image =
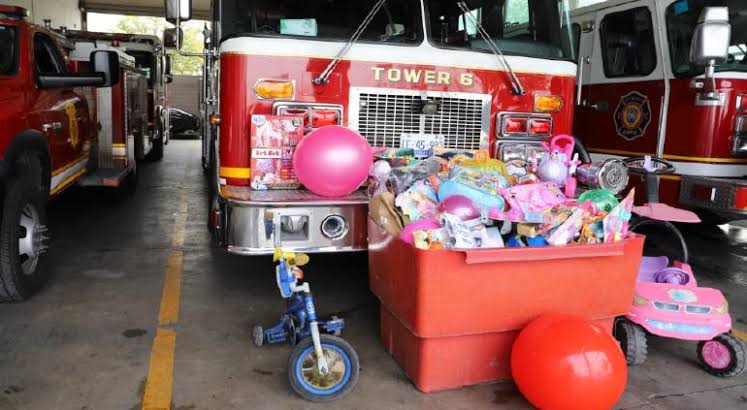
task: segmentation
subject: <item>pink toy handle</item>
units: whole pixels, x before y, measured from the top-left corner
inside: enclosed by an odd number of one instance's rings
[[[568,135],[562,134],[554,137],[550,140],[550,145],[552,149],[557,151],[565,155],[566,160],[570,160],[573,154],[573,151],[575,147],[575,137]]]

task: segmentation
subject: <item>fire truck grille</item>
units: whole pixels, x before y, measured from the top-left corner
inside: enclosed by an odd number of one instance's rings
[[[487,148],[490,112],[490,95],[458,93],[369,88],[352,88],[350,97],[349,126],[365,137],[372,146],[399,148],[402,134],[429,134],[443,137],[445,148],[472,149]],[[438,110],[434,113],[423,114],[425,102],[435,103]]]

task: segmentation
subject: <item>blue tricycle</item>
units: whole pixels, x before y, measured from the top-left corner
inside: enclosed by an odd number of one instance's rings
[[[334,317],[326,321],[318,320],[309,284],[305,282],[299,283],[303,278],[301,267],[309,263],[309,258],[306,254],[284,251],[278,246],[274,254],[274,260],[277,264],[276,269],[277,284],[282,297],[287,300],[287,309],[277,324],[265,330],[260,326],[254,326],[252,334],[254,343],[258,348],[267,343],[271,344],[289,342],[294,348],[289,359],[288,368],[290,385],[295,392],[304,399],[316,402],[330,402],[338,399],[354,388],[359,375],[359,358],[353,347],[339,336],[345,325],[344,320]],[[320,335],[320,330],[326,333]]]

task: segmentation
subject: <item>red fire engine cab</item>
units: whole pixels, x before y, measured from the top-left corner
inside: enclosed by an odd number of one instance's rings
[[[269,253],[277,242],[288,248],[310,252],[357,251],[367,249],[367,197],[360,192],[343,198],[322,198],[303,190],[255,191],[251,186],[257,170],[252,169],[252,116],[292,116],[302,120],[306,132],[332,123],[347,126],[364,136],[372,146],[400,147],[403,139],[461,149],[486,149],[499,159],[528,158],[549,135],[571,132],[576,70],[567,0],[472,0],[462,4],[453,0],[391,0],[387,1],[311,0],[300,2],[281,0],[216,0],[212,2],[212,32],[208,40],[204,94],[208,117],[206,157],[211,161],[216,188],[210,223],[220,242],[231,253],[247,255]],[[189,19],[191,3],[186,0],[167,0],[167,17],[176,23]]]
[[[22,300],[30,296],[45,281],[46,271],[40,268],[39,261],[47,246],[47,236],[45,207],[49,198],[57,195],[73,184],[106,174],[110,177],[99,180],[103,186],[121,186],[130,173],[126,168],[119,168],[115,173],[92,160],[92,146],[96,145],[96,127],[85,94],[92,87],[116,88],[119,84],[120,69],[117,54],[107,51],[97,51],[89,54],[86,72],[71,72],[65,52],[72,47],[64,38],[51,31],[28,22],[26,10],[18,7],[0,6],[0,107],[0,191],[2,195],[2,213],[0,221],[0,301]]]
[[[747,71],[747,2],[732,0],[618,0],[576,10],[573,14],[575,40],[579,50],[579,87],[574,132],[584,141],[595,160],[649,155],[662,157],[675,165],[678,174],[661,176],[661,200],[672,205],[682,204],[700,211],[709,220],[717,222],[744,218],[747,213]],[[698,54],[715,49],[723,49],[723,56],[709,56],[704,60]],[[731,24],[731,42],[727,35]]]

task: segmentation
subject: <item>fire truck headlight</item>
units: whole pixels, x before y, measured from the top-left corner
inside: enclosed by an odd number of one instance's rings
[[[563,105],[563,101],[560,96],[552,95],[535,95],[534,100],[534,111],[536,112],[547,113],[558,112],[562,109]]]
[[[293,99],[295,94],[295,85],[293,80],[268,80],[264,79],[257,82],[254,88],[255,93],[257,97],[264,100]]]
[[[747,136],[747,116],[739,116],[738,118],[737,116],[736,127],[736,132],[737,136]]]

